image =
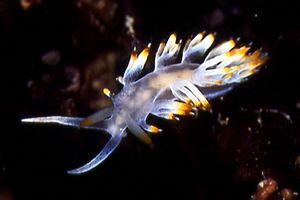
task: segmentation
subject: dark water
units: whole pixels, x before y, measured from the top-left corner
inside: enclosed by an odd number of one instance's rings
[[[300,199],[294,192],[300,192],[300,125],[299,57],[300,45],[299,6],[293,1],[190,1],[149,1],[79,0],[75,1],[45,0],[19,1],[1,0],[0,5],[0,43],[1,89],[0,174],[0,199],[102,199],[106,198],[143,199],[234,199],[239,200],[250,199],[252,194],[257,199]],[[240,37],[243,43],[253,42],[254,47],[261,47],[268,52],[270,58],[266,66],[258,73],[222,99],[212,100],[213,114],[202,112],[197,119],[187,118],[178,124],[157,121],[165,130],[163,134],[154,137],[155,148],[151,149],[130,135],[123,140],[117,151],[99,167],[87,174],[79,176],[68,175],[65,171],[85,163],[94,156],[108,139],[103,135],[96,132],[82,131],[57,126],[27,125],[19,124],[22,117],[52,115],[84,116],[110,103],[99,91],[105,86],[116,92],[120,87],[113,79],[123,72],[134,44],[140,49],[150,41],[155,49],[160,40],[167,38],[170,33],[175,32],[184,38],[203,30],[216,33],[219,40]],[[126,14],[134,17],[135,39],[127,34],[128,29],[124,24]],[[277,185],[275,189],[267,184],[257,189],[259,183],[263,181]]]

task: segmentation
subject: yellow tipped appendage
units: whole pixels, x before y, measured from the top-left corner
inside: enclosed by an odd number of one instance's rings
[[[203,38],[204,34],[202,33],[198,33],[191,41],[189,44],[190,47],[192,47],[199,43]]]
[[[211,107],[208,101],[202,93],[201,96],[198,97],[201,99],[199,99],[201,102],[201,104],[203,107],[204,108],[207,110],[211,110]]]
[[[167,42],[167,44],[175,44],[176,42],[176,33],[172,33],[169,38]]]
[[[215,39],[215,35],[214,34],[210,34],[205,37],[208,39],[209,43],[213,43],[213,42]]]
[[[228,47],[228,49],[232,48],[236,45],[234,39],[233,41],[232,39],[228,41],[223,44],[224,45],[226,46],[226,50]]]
[[[144,48],[142,52],[139,54],[137,60],[141,63],[139,64],[144,65],[146,61],[150,51],[150,47],[145,47],[147,48]]]
[[[137,53],[135,49],[134,50],[131,54],[130,59],[128,66],[129,68],[133,66],[134,63],[137,59]]]
[[[178,115],[188,115],[191,111],[192,110],[192,106],[189,104],[181,102],[174,102],[174,106],[173,104],[174,107],[173,114]]]
[[[107,97],[111,97],[111,93],[109,89],[108,88],[104,88],[103,91],[103,92]]]
[[[154,134],[156,134],[162,131],[162,130],[157,127],[153,125],[150,125],[148,131]]]

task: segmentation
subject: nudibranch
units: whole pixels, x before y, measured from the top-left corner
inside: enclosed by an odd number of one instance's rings
[[[147,123],[147,117],[151,114],[169,120],[179,120],[181,116],[196,115],[199,109],[206,110],[210,110],[211,108],[208,100],[223,95],[232,89],[236,84],[241,82],[251,75],[257,72],[267,60],[267,54],[260,49],[252,50],[250,46],[239,44],[239,41],[231,39],[222,43],[215,45],[215,34],[199,33],[194,37],[187,40],[182,49],[182,40],[177,39],[175,34],[171,35],[166,42],[161,42],[156,53],[154,71],[149,73],[142,77],[140,75],[145,65],[150,49],[150,44],[138,54],[135,49],[131,56],[123,77],[116,78],[124,86],[118,94],[114,95],[106,88],[103,89],[104,94],[111,98],[113,106],[105,108],[85,118],[58,116],[40,117],[23,119],[22,122],[41,123],[55,123],[68,126],[91,129],[95,129],[107,132],[110,136],[110,138],[99,154],[86,164],[76,169],[67,172],[71,174],[80,174],[88,171],[94,168],[104,161],[116,148],[128,130],[138,138],[147,144],[152,144],[151,135],[163,131],[158,127]]]

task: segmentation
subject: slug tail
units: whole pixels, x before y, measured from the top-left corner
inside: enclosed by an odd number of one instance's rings
[[[76,175],[77,174],[81,174],[87,172],[91,170],[103,162],[117,147],[120,143],[123,136],[126,132],[125,131],[125,127],[120,133],[112,136],[107,143],[103,148],[98,154],[98,155],[91,160],[91,161],[84,165],[78,168],[72,170],[66,171],[70,174]]]
[[[111,136],[109,140],[100,152],[90,161],[86,164],[76,169],[70,170],[67,172],[70,174],[81,174],[90,171],[104,161],[117,147],[120,144],[121,140],[126,133],[125,131],[126,127],[123,123],[120,124],[116,123],[117,115],[113,115],[113,107],[109,107],[101,110],[91,115],[86,118],[70,117],[62,116],[53,116],[30,118],[26,118],[21,120],[22,123],[27,123],[50,124],[58,124],[71,127],[87,129],[92,129],[101,130],[110,134]]]
[[[22,124],[23,123],[27,123],[44,124],[57,124],[65,126],[67,126],[79,128],[80,126],[80,124],[83,119],[84,118],[75,117],[57,116],[49,116],[45,117],[41,117],[27,118],[21,119]]]

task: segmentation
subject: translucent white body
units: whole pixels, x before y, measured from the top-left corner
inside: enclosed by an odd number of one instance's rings
[[[22,119],[23,122],[46,123],[58,123],[63,125],[103,130],[110,134],[111,138],[96,157],[88,163],[77,169],[68,172],[72,174],[78,174],[86,172],[94,168],[107,158],[119,144],[127,129],[133,134],[147,144],[152,144],[150,135],[163,131],[155,126],[147,124],[146,120],[150,113],[159,117],[169,120],[179,120],[179,117],[185,115],[196,115],[198,109],[210,110],[211,109],[207,99],[215,98],[231,90],[235,84],[240,82],[257,71],[262,64],[266,62],[266,55],[259,50],[251,52],[249,47],[245,46],[236,47],[236,43],[232,40],[227,41],[218,45],[214,46],[214,34],[209,34],[200,33],[193,38],[187,41],[182,51],[181,62],[178,55],[181,49],[181,41],[177,43],[175,34],[171,35],[166,43],[161,43],[156,54],[154,71],[140,78],[139,76],[146,62],[149,52],[149,47],[145,48],[138,56],[136,52],[133,52],[124,76],[118,79],[124,86],[122,90],[113,97],[108,89],[104,89],[104,93],[112,99],[113,107],[101,110],[86,118],[67,117],[57,116]]]

